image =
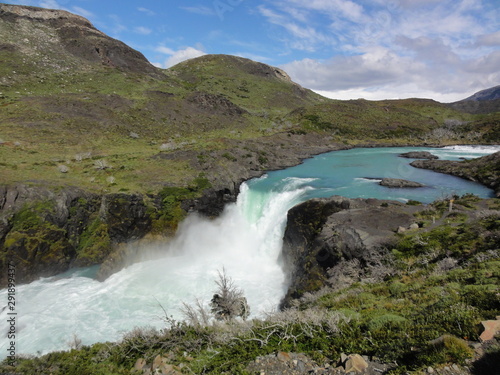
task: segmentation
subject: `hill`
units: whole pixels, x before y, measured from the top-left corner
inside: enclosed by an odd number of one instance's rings
[[[1,171],[6,183],[27,182],[54,185],[76,185],[95,192],[108,191],[158,192],[165,185],[184,186],[201,173],[211,172],[209,177],[215,185],[227,184],[227,168],[237,181],[263,171],[296,162],[297,143],[301,142],[301,157],[334,148],[336,144],[442,142],[461,140],[470,129],[449,135],[449,140],[431,133],[444,126],[447,118],[468,124],[473,117],[450,109],[436,102],[414,100],[377,102],[359,101],[336,101],[324,98],[294,83],[281,69],[235,56],[210,55],[184,62],[167,70],[155,68],[138,52],[94,28],[85,18],[64,11],[2,4],[0,8],[0,78],[0,95],[3,104],[0,109]],[[243,158],[241,142],[258,142],[260,153],[251,151],[252,158]],[[240,169],[219,156],[235,152]],[[104,173],[95,168],[95,163],[113,166]],[[215,152],[212,163],[202,165],[197,161],[211,159],[207,152]],[[276,152],[275,141],[283,145],[284,152]],[[247,172],[232,171],[233,167]],[[106,181],[112,176],[115,183]]]

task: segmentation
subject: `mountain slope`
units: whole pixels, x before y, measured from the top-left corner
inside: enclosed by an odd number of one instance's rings
[[[449,104],[453,108],[465,112],[475,114],[486,114],[500,111],[500,85],[491,88],[480,91],[465,99]]]
[[[500,85],[494,87],[480,91],[465,99],[462,101],[482,101],[500,99]]]
[[[129,47],[123,43],[107,36],[95,28],[86,18],[61,10],[51,10],[42,8],[18,6],[3,4],[0,7],[0,34],[2,42],[0,50],[7,64],[3,66],[21,69],[21,73],[26,69],[30,68],[38,72],[45,71],[51,73],[59,71],[88,69],[96,65],[101,65],[118,68],[133,72],[144,73],[159,77],[160,71],[151,65],[141,53]]]
[[[77,185],[96,191],[107,190],[156,191],[166,184],[184,185],[204,170],[190,164],[191,157],[177,155],[168,160],[151,157],[161,153],[166,154],[179,150],[212,150],[226,147],[222,138],[245,139],[261,137],[265,128],[268,135],[279,131],[280,118],[296,107],[324,99],[288,80],[284,72],[268,78],[266,72],[280,72],[276,68],[237,57],[214,55],[183,63],[168,71],[155,68],[138,52],[97,30],[84,18],[64,11],[2,4],[0,8],[0,135],[1,172],[5,183],[24,182]],[[105,160],[110,165],[105,174],[94,169],[95,160]],[[207,74],[217,77],[217,82],[206,82]],[[108,177],[114,177],[116,184],[105,182]]]

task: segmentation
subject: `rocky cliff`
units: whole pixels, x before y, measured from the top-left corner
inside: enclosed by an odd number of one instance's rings
[[[325,199],[313,199],[296,206],[289,211],[282,254],[284,267],[288,271],[290,287],[282,304],[286,307],[290,306],[291,302],[308,292],[316,291],[326,285],[341,288],[352,282],[371,279],[378,280],[385,276],[389,269],[384,265],[386,245],[391,242],[400,227],[406,228],[415,223],[414,212],[419,209],[399,202],[370,199],[352,199],[337,196]]]
[[[193,198],[180,199],[175,190],[153,195],[127,194],[121,193],[97,194],[73,187],[56,189],[37,186],[16,185],[14,186],[0,186],[0,286],[6,286],[7,268],[8,261],[14,263],[17,270],[16,277],[18,283],[30,282],[40,277],[48,277],[65,271],[69,268],[103,264],[98,273],[100,278],[105,278],[135,259],[137,254],[126,254],[120,245],[140,239],[152,232],[161,237],[173,232],[178,222],[191,209],[209,216],[216,216],[221,212],[225,203],[236,198],[230,191],[219,191],[209,188],[192,192]]]

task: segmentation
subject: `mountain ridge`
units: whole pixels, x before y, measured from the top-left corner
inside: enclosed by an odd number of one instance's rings
[[[465,112],[473,114],[487,114],[496,112],[500,112],[500,85],[479,91],[468,97],[459,101],[448,104],[453,108]]]
[[[500,85],[499,85],[479,91],[467,98],[462,100],[463,101],[480,101],[491,100],[500,99]]]

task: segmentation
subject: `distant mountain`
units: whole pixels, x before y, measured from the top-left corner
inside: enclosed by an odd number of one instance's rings
[[[473,114],[484,114],[489,113],[496,112],[500,111],[500,85],[494,87],[480,91],[465,99],[449,104],[453,108],[465,112]]]
[[[484,101],[491,100],[500,99],[500,85],[496,86],[488,89],[482,90],[463,100],[464,101]]]

